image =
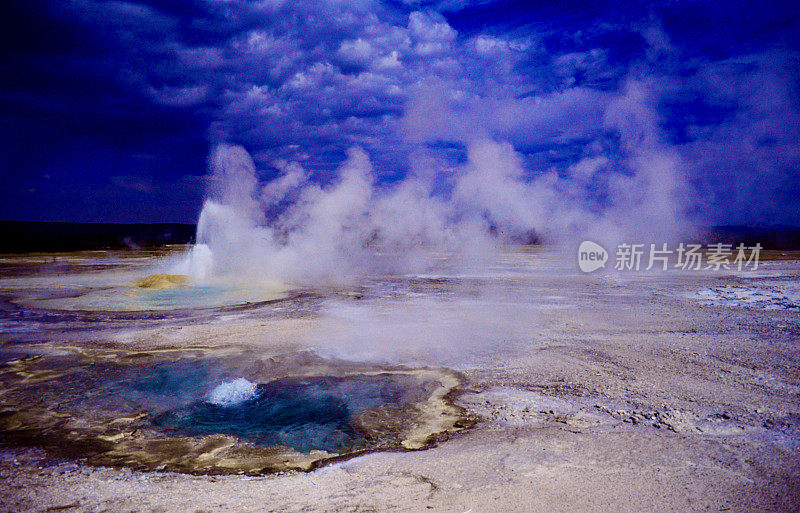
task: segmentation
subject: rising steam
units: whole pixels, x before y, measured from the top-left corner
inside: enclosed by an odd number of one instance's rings
[[[606,125],[618,135],[620,144],[612,153],[595,144],[563,175],[548,171],[531,178],[524,168],[522,156],[509,144],[484,138],[466,140],[467,163],[445,172],[411,172],[402,182],[378,187],[368,155],[359,147],[351,147],[335,179],[328,185],[319,184],[296,162],[278,164],[282,174],[266,184],[259,183],[254,161],[243,147],[218,145],[212,153],[208,195],[199,218],[196,245],[179,270],[199,278],[214,276],[249,276],[289,284],[336,284],[374,273],[403,273],[424,271],[445,254],[464,265],[479,264],[496,251],[499,244],[535,233],[549,243],[564,243],[587,237],[605,241],[635,240],[668,241],[685,221],[679,199],[682,188],[677,157],[659,142],[655,112],[647,107],[647,94],[641,84],[631,83],[622,95],[610,102],[606,112]],[[436,188],[436,177],[445,176],[448,189]]]

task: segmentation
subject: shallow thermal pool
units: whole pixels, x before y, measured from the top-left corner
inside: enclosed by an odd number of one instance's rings
[[[126,284],[99,289],[92,289],[69,292],[61,297],[27,297],[26,302],[32,306],[40,308],[62,310],[104,311],[141,311],[210,308],[262,302],[285,298],[287,294],[282,290],[268,287],[255,287],[249,288],[223,283],[196,283],[172,289],[142,289]]]
[[[68,253],[55,255],[48,259],[35,255],[22,255],[0,259],[4,277],[0,279],[0,290],[12,296],[15,302],[28,307],[55,310],[80,311],[139,311],[211,308],[271,301],[286,298],[290,293],[287,287],[273,282],[254,280],[239,280],[220,277],[197,279],[182,274],[172,274],[175,260],[180,253],[136,259],[125,252],[104,251],[100,252]]]
[[[191,436],[198,436],[219,433],[231,435],[263,445],[284,445],[302,452],[317,450],[336,452],[367,447],[363,431],[355,417],[366,410],[389,407],[399,408],[409,404],[412,390],[404,383],[387,375],[366,376],[356,375],[343,377],[323,376],[297,378],[289,377],[262,384],[255,384],[241,378],[218,386],[209,397],[180,408],[168,411],[155,417],[153,423],[169,433]],[[220,388],[238,385],[243,393],[233,388],[229,394],[240,395],[232,400],[216,397],[214,393]]]
[[[470,424],[463,411],[446,398],[461,382],[451,371],[394,367],[322,359],[312,353],[278,355],[262,359],[253,354],[217,354],[209,348],[156,353],[54,348],[42,345],[0,353],[0,384],[6,392],[0,399],[0,433],[7,444],[41,446],[57,455],[86,458],[90,463],[200,473],[242,472],[255,474],[285,470],[308,470],[333,459],[377,449],[426,447],[443,433],[460,430]]]

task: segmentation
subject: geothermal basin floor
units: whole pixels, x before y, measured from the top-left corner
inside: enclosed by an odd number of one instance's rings
[[[4,258],[0,264],[0,288],[3,294],[1,350],[22,354],[128,353],[158,355],[173,351],[196,351],[222,359],[241,353],[279,362],[288,355],[313,355],[300,366],[319,361],[349,362],[361,371],[368,367],[441,370],[458,374],[460,383],[448,401],[476,423],[448,433],[422,448],[394,447],[328,462],[316,469],[254,475],[187,473],[119,465],[99,466],[77,456],[64,457],[43,446],[16,444],[0,437],[0,511],[276,511],[540,512],[570,511],[800,511],[800,264],[791,256],[763,262],[757,271],[582,274],[536,251],[510,251],[482,272],[370,278],[352,287],[304,289],[259,302],[251,290],[239,304],[227,296],[223,305],[135,312],[109,312],[57,308],[47,289],[69,281],[72,298],[78,286],[95,295],[100,277],[121,272],[115,286],[147,271],[161,255],[130,252],[63,255],[59,260],[26,256]],[[74,376],[49,390],[78,386]]]

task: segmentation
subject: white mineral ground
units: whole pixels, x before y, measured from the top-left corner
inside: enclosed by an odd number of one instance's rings
[[[262,511],[554,512],[559,511],[798,511],[800,497],[800,319],[796,294],[800,268],[796,255],[765,262],[755,274],[691,272],[580,275],[576,270],[550,270],[535,254],[513,253],[484,276],[452,281],[430,277],[377,280],[358,290],[331,292],[302,304],[290,300],[235,311],[221,310],[197,315],[89,323],[79,316],[54,318],[33,326],[9,314],[3,321],[2,344],[22,347],[26,342],[144,350],[193,346],[250,348],[265,356],[309,349],[324,356],[412,365],[446,366],[465,374],[467,383],[457,403],[482,419],[476,425],[427,450],[371,453],[312,471],[262,476],[205,476],[85,466],[81,461],[55,460],[40,450],[5,447],[0,454],[0,511],[137,511],[141,512]],[[5,289],[22,286],[20,270]],[[52,265],[45,260],[29,267]]]

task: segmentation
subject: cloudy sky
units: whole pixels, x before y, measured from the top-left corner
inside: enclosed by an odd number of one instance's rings
[[[404,1],[162,0],[120,1],[86,0],[4,2],[1,9],[0,160],[0,219],[141,222],[195,222],[201,206],[210,150],[217,143],[241,144],[252,155],[262,181],[276,177],[293,161],[321,183],[331,180],[350,147],[359,146],[370,158],[377,183],[391,185],[410,173],[432,169],[447,196],[447,172],[467,162],[470,143],[479,138],[512,145],[525,181],[548,175],[580,189],[581,196],[602,205],[613,177],[634,173],[631,157],[647,160],[636,148],[647,147],[669,156],[682,207],[689,217],[705,224],[800,224],[800,9],[796,2],[616,1],[535,2],[479,0]]]

